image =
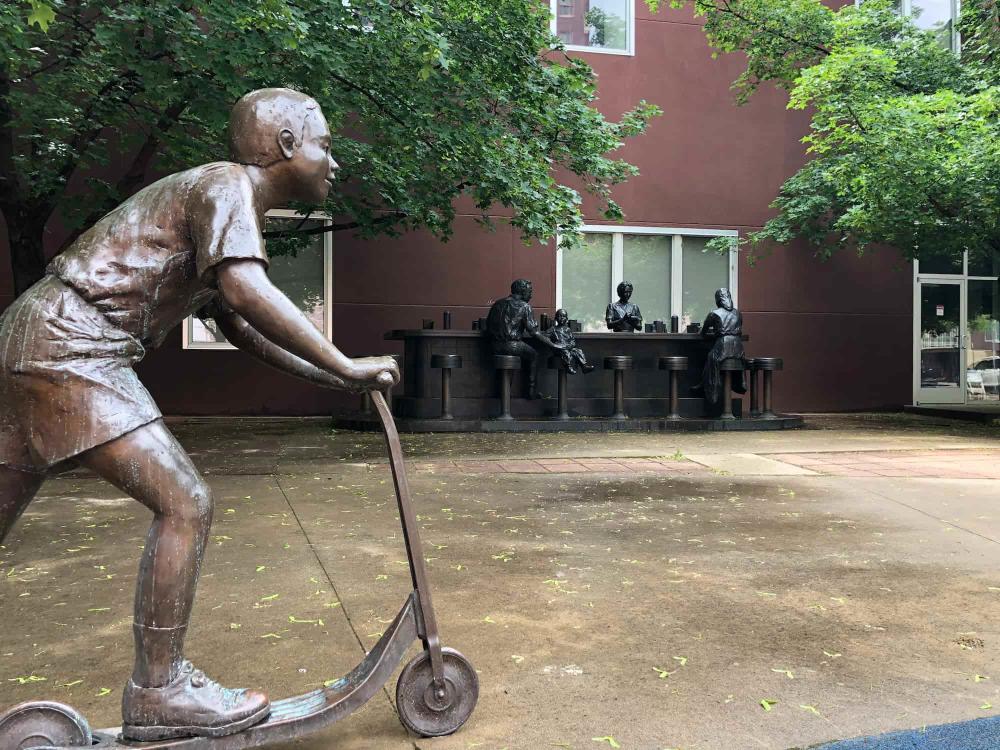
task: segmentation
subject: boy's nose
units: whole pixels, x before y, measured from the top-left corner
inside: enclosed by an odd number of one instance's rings
[[[329,159],[329,176],[332,178],[335,172],[340,169],[339,165],[331,156]]]

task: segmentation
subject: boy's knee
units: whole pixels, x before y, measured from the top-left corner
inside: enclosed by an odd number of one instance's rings
[[[214,500],[210,489],[206,483],[201,480],[192,484],[187,493],[187,497],[179,503],[177,515],[179,519],[192,525],[206,528],[211,524],[214,508]]]

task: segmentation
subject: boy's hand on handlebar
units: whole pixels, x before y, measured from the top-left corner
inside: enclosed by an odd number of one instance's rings
[[[353,359],[350,373],[348,378],[354,388],[358,390],[384,390],[399,383],[400,375],[398,363],[394,358],[387,356],[371,357]]]

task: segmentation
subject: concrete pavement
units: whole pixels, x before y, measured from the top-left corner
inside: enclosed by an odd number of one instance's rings
[[[995,715],[1000,704],[1000,438],[994,429],[893,417],[813,419],[816,429],[772,434],[406,436],[404,440],[444,642],[464,652],[480,671],[481,701],[469,724],[453,737],[425,741],[406,735],[391,707],[394,684],[354,717],[290,748],[609,748],[708,750],[805,747],[823,741]],[[215,490],[217,511],[189,643],[191,660],[228,684],[266,686],[275,698],[306,690],[347,671],[376,640],[407,594],[409,578],[383,449],[377,436],[331,432],[319,421],[248,420],[185,422],[174,427]],[[81,708],[95,726],[117,725],[120,691],[131,661],[131,593],[149,513],[98,479],[75,473],[48,481],[0,554],[0,705],[51,697]]]

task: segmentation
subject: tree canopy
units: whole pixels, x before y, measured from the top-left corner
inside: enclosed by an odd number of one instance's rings
[[[581,223],[579,194],[566,180],[598,196],[609,219],[623,214],[610,196],[611,187],[637,172],[634,166],[609,156],[626,138],[641,133],[658,108],[641,102],[617,121],[606,120],[593,106],[595,79],[587,63],[568,57],[550,32],[548,9],[534,0],[371,0],[355,5],[348,0],[19,0],[0,4],[0,207],[7,221],[18,292],[42,273],[42,230],[54,213],[78,233],[143,184],[152,168],[163,173],[226,157],[224,132],[232,102],[252,88],[289,85],[318,99],[334,132],[333,152],[341,166],[340,181],[324,208],[336,218],[335,228],[354,228],[367,235],[424,227],[447,239],[458,199],[465,195],[488,222],[490,208],[503,205],[524,237],[545,240],[559,232],[571,239]]]
[[[744,52],[747,66],[734,85],[738,99],[744,102],[763,83],[770,82],[789,90],[789,108],[811,111],[811,128],[805,140],[811,160],[785,183],[773,204],[778,214],[748,239],[753,247],[803,238],[825,256],[841,248],[864,249],[875,243],[893,245],[908,257],[946,256],[956,260],[967,249],[974,263],[989,265],[1000,250],[1000,4],[992,0],[962,0],[960,55],[942,44],[942,30],[919,28],[914,18],[901,15],[891,0],[867,0],[832,8],[818,0],[677,0],[671,5],[691,7],[704,18],[708,41],[720,52]],[[661,3],[648,0],[654,10]]]

